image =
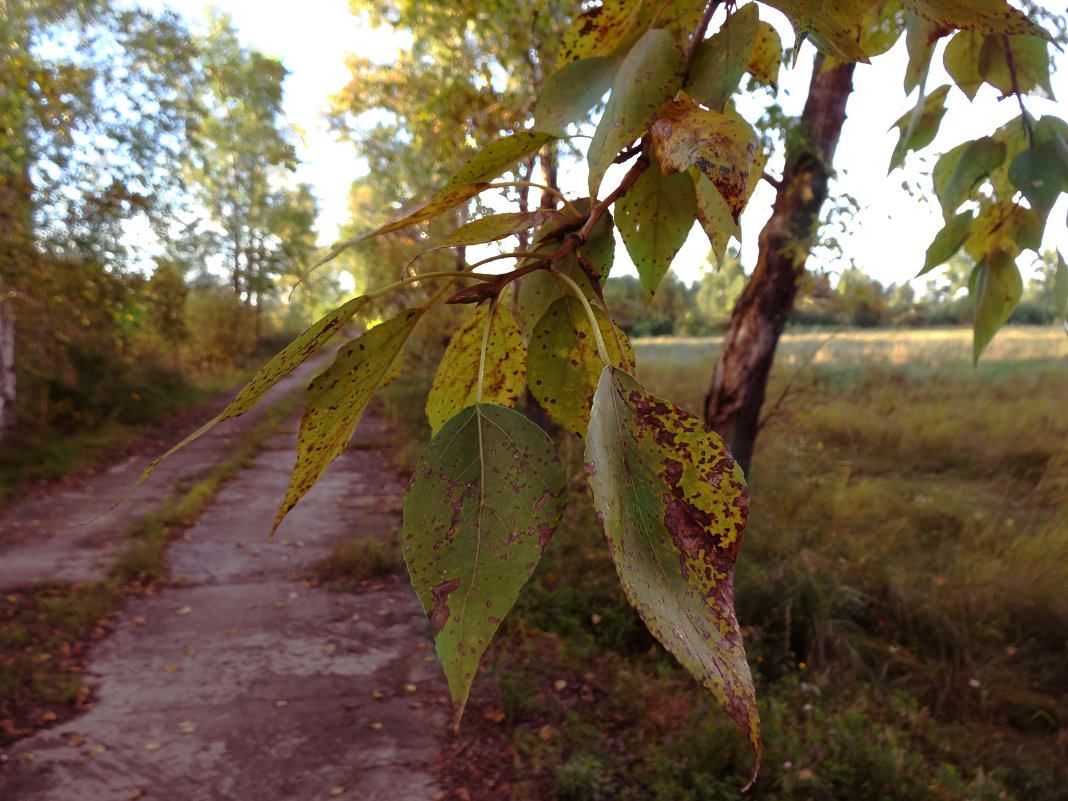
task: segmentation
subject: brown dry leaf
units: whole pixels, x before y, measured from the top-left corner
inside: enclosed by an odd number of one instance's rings
[[[76,733],[73,733],[67,736],[67,745],[71,747],[77,747],[82,745],[85,741],[84,737]]]
[[[145,744],[145,750],[152,752],[158,750],[163,746],[159,743],[152,742]]]
[[[106,752],[106,747],[98,744],[90,747],[86,752],[89,757],[94,758]]]
[[[374,722],[370,724],[370,727],[375,730],[379,730],[383,728],[383,724],[380,722]]]
[[[560,679],[555,681],[553,686],[555,691],[560,692],[567,688],[568,684],[566,680]]]
[[[192,608],[188,606],[183,607],[174,611],[174,615],[186,615],[192,613]]]
[[[142,788],[140,788],[135,790],[127,797],[127,801],[136,801],[141,798],[145,796],[145,790]]]
[[[168,664],[164,666],[164,670],[171,673],[180,671],[180,666],[172,664]]]

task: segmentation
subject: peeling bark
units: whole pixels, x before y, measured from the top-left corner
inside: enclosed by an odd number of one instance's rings
[[[801,133],[787,144],[786,162],[771,216],[760,234],[758,260],[748,284],[736,304],[705,402],[705,421],[723,437],[742,469],[748,474],[759,425],[759,417],[777,344],[795,301],[799,283],[818,224],[820,210],[826,199],[834,155],[846,116],[846,104],[853,87],[854,63],[840,64],[824,69],[824,56],[816,56],[807,100],[801,117]]]

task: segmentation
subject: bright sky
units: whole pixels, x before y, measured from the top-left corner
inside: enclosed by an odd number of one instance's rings
[[[863,209],[851,224],[852,233],[840,237],[847,257],[885,283],[900,283],[914,276],[923,264],[924,251],[943,223],[936,201],[917,198],[901,188],[904,181],[915,183],[924,160],[928,171],[938,155],[961,141],[989,133],[1020,112],[1014,98],[997,103],[995,91],[986,85],[972,105],[958,89],[953,89],[939,136],[922,156],[910,155],[906,170],[885,174],[898,134],[887,129],[916,102],[905,98],[901,84],[906,58],[903,43],[871,65],[857,65],[855,90],[847,108],[848,118],[835,161],[839,174],[838,190],[855,196]],[[351,144],[334,142],[321,117],[329,95],[347,83],[346,52],[387,62],[397,46],[387,32],[362,29],[343,0],[304,0],[300,5],[265,3],[260,0],[218,0],[214,5],[231,15],[246,44],[268,55],[280,58],[290,73],[286,83],[286,108],[290,121],[305,132],[298,178],[313,185],[321,203],[320,231],[324,244],[335,239],[337,227],[346,220],[347,190],[362,168]],[[763,181],[743,217],[743,264],[750,269],[755,260],[757,235],[769,213],[774,191]],[[780,98],[788,113],[799,113],[805,97],[812,52],[807,44],[794,71],[784,68]],[[687,282],[696,278],[708,248],[707,241],[697,228],[675,263],[677,276]],[[1050,215],[1043,247],[1057,247],[1068,254],[1067,201],[1063,197]],[[199,0],[169,0],[166,5],[190,18],[202,18],[206,4]],[[1056,97],[1068,98],[1068,56],[1057,54],[1060,71],[1052,77]],[[1028,98],[1027,107],[1035,117],[1050,113],[1066,116],[1060,104]],[[937,54],[928,83],[929,90],[951,81],[943,71]],[[845,265],[822,265],[835,272]],[[930,179],[921,179],[921,187],[930,187]],[[789,46],[792,36],[784,33],[784,43]]]

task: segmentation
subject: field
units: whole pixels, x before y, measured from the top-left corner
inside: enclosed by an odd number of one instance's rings
[[[761,701],[766,754],[759,781],[748,797],[764,799],[1011,799],[1038,801],[1068,799],[1068,340],[1061,329],[1007,329],[997,336],[976,370],[971,364],[969,331],[890,332],[788,335],[781,344],[750,479],[752,513],[736,571],[737,607]],[[737,799],[750,764],[746,744],[702,691],[647,634],[623,599],[581,485],[581,442],[560,440],[572,458],[575,500],[545,559],[504,626],[473,693],[453,763],[453,782],[475,798],[560,799]],[[716,340],[649,339],[635,342],[640,378],[650,391],[699,410],[716,353]]]

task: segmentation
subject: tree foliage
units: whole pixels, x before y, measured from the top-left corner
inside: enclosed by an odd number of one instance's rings
[[[527,382],[550,416],[585,439],[585,461],[593,499],[623,586],[652,632],[714,695],[754,745],[754,775],[760,758],[760,730],[753,687],[733,606],[733,568],[749,508],[744,477],[723,442],[693,415],[647,393],[631,375],[633,357],[601,294],[612,257],[605,258],[604,231],[618,228],[648,295],[655,294],[685,233],[697,221],[725,246],[762,170],[759,136],[729,101],[746,71],[771,84],[783,53],[755,4],[728,10],[717,32],[707,37],[718,3],[605,0],[599,5],[576,7],[536,107],[533,125],[498,122],[483,147],[427,200],[336,247],[332,257],[435,219],[454,229],[455,269],[412,261],[400,279],[348,303],[309,331],[254,379],[244,400],[223,414],[233,417],[357,308],[414,285],[433,287],[411,309],[383,321],[343,347],[334,363],[310,388],[293,480],[279,516],[292,507],[345,443],[372,393],[396,374],[406,339],[429,309],[441,302],[476,306],[439,369],[429,411],[436,434],[414,477],[405,505],[405,555],[434,632],[460,717],[480,657],[552,534],[566,491],[550,441],[511,409],[524,361]],[[1021,295],[1016,256],[1038,246],[1051,203],[1066,189],[1064,123],[1054,118],[1033,119],[1025,112],[1016,121],[944,155],[933,178],[953,233],[941,235],[930,261],[950,257],[962,246],[975,261],[970,287],[978,305],[975,326],[976,356]],[[981,39],[959,88],[971,93],[974,78],[1019,95],[1049,84],[1045,31],[1001,0],[964,5],[944,0],[836,4],[781,0],[767,4],[786,12],[800,41],[808,39],[824,52],[816,67],[852,79],[843,62],[867,61],[912,30],[910,79],[922,84],[936,39]],[[529,175],[530,159],[576,130],[606,91],[609,95],[587,151],[589,196],[558,201],[555,186],[548,189],[547,215],[486,216],[467,226],[471,200],[516,185],[500,176]],[[893,160],[930,142],[943,115],[948,86],[922,92],[916,110],[900,120],[901,142]],[[464,249],[521,231],[519,248],[468,265]],[[423,135],[453,142],[450,153],[460,152],[456,119],[429,113]],[[513,261],[508,272],[487,272],[483,262]],[[803,263],[809,242],[793,242],[791,257]],[[429,255],[438,243],[412,238]],[[471,8],[453,12],[475,26]],[[614,163],[625,167],[618,180],[608,173]]]

